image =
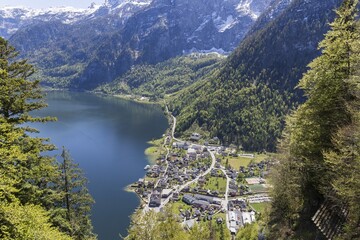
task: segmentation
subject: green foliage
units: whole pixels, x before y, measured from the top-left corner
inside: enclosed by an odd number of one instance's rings
[[[29,113],[47,106],[42,100],[42,95],[38,81],[28,81],[34,69],[24,60],[17,60],[18,53],[4,39],[0,38],[0,239],[52,239],[73,239],[66,233],[54,226],[55,218],[55,212],[64,212],[64,207],[56,201],[61,198],[62,192],[56,188],[60,174],[53,158],[47,156],[45,152],[53,150],[54,146],[46,139],[34,137],[30,134],[38,131],[27,126],[31,122],[45,122],[53,119],[48,117],[44,118],[34,117]],[[91,223],[83,221],[77,223],[78,231],[86,234],[92,229],[87,227]],[[89,208],[84,211],[77,211],[76,214],[81,214],[78,219],[86,218],[86,212]],[[63,221],[71,225],[72,221],[63,219]],[[76,188],[82,189],[79,183]],[[82,208],[81,204],[75,208]]]
[[[301,90],[294,91],[297,81],[307,69],[307,64],[320,53],[315,48],[328,28],[327,23],[334,15],[333,10],[338,1],[312,1],[306,4],[302,1],[295,1],[276,19],[262,29],[247,36],[236,50],[226,60],[223,67],[217,69],[201,81],[184,90],[170,102],[170,109],[178,118],[177,134],[181,134],[192,126],[197,125],[209,132],[212,137],[216,136],[220,138],[221,142],[227,144],[234,143],[241,146],[246,150],[260,151],[265,150],[275,151],[277,140],[281,135],[284,124],[285,117],[301,97],[300,96]]]
[[[245,228],[241,228],[238,232],[235,239],[238,240],[257,240],[258,238],[259,232],[259,228],[258,224],[254,223],[252,224],[248,224],[243,227]]]
[[[49,213],[38,205],[22,205],[16,202],[5,204],[2,201],[0,204],[0,213],[2,216],[0,221],[1,225],[0,230],[0,235],[1,239],[28,240],[28,239],[49,240],[57,239],[58,240],[68,240],[72,239],[72,238],[61,232],[50,224],[50,220]]]
[[[270,215],[270,237],[286,239],[304,236],[311,238],[315,237],[316,230],[311,222],[311,218],[324,200],[331,200],[333,207],[348,208],[352,211],[359,209],[359,199],[353,195],[357,192],[348,185],[350,179],[357,176],[354,170],[358,168],[359,147],[358,139],[355,132],[358,128],[358,116],[359,108],[355,107],[359,105],[359,77],[358,69],[360,57],[359,45],[360,31],[356,23],[355,18],[357,11],[358,0],[345,0],[337,12],[337,17],[331,25],[331,29],[320,44],[322,55],[309,64],[311,69],[307,72],[299,83],[299,87],[304,90],[307,101],[296,110],[288,119],[283,139],[280,146],[281,161],[274,178],[274,185],[272,209]],[[345,224],[345,232],[349,234],[345,239],[352,239],[351,234],[359,234],[349,230],[359,229],[359,214],[351,215]],[[351,186],[356,188],[357,183],[350,180]]]
[[[360,74],[359,69],[360,63],[360,58],[354,57],[354,70],[351,72],[352,76],[346,82],[349,86],[349,90],[352,96],[346,107],[351,116],[351,123],[338,129],[332,136],[333,149],[324,153],[324,158],[328,173],[328,177],[331,188],[326,191],[327,198],[331,199],[334,204],[341,208],[345,206],[349,214],[342,233],[338,239],[356,239],[360,238],[360,233],[359,229],[360,225],[360,134]],[[360,41],[356,41],[351,45],[356,53],[352,57],[359,55],[360,47]],[[357,39],[360,39],[360,28],[358,22],[357,29]]]
[[[198,223],[200,224],[195,224],[189,232],[189,240],[210,239],[210,231],[207,226],[206,223]]]
[[[247,150],[274,150],[274,144],[281,131],[282,121],[283,116],[288,110],[288,106],[285,97],[287,94],[270,88],[263,83],[254,81],[254,83],[244,82],[239,82],[235,79],[227,79],[226,83],[223,79],[216,80],[216,74],[213,74],[210,81],[204,80],[197,83],[190,88],[184,90],[170,102],[170,108],[177,117],[178,121],[176,132],[182,132],[189,128],[194,124],[197,124],[209,132],[212,137],[217,136],[225,144],[235,143],[236,145],[240,145]],[[211,99],[208,94],[209,89],[216,89],[211,94]],[[222,87],[218,87],[217,84],[222,84]]]
[[[56,185],[57,191],[59,191],[62,196],[58,204],[64,207],[66,211],[61,211],[62,217],[68,220],[65,224],[62,222],[58,222],[59,227],[76,239],[93,239],[96,237],[92,232],[92,226],[90,218],[91,207],[94,202],[86,187],[87,181],[82,171],[77,164],[75,164],[68,151],[64,148],[62,154],[63,162],[59,166],[59,170],[61,171],[61,175],[59,181]]]
[[[156,99],[167,94],[173,94],[197,81],[218,66],[222,58],[216,54],[201,55],[194,54],[186,56],[173,58],[164,62],[153,65],[141,65],[135,66],[129,71],[112,82],[99,87],[94,91],[98,91],[109,94],[132,94],[150,97]]]
[[[167,209],[163,212],[157,213],[153,211],[149,211],[145,213],[140,213],[136,215],[133,215],[132,223],[128,233],[130,234],[124,239],[129,240],[155,240],[159,239],[170,240],[200,240],[206,239],[213,240],[217,239],[222,240],[230,239],[230,233],[226,227],[225,223],[223,224],[216,224],[215,221],[201,222],[196,222],[193,227],[189,230],[183,228],[178,217],[171,212],[171,209]]]

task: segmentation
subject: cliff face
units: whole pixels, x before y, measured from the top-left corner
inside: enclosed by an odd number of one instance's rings
[[[132,65],[142,63],[157,63],[185,53],[196,52],[217,51],[222,53],[229,52],[236,48],[259,16],[269,5],[271,0],[167,0],[117,1],[108,1],[92,13],[70,24],[58,20],[32,24],[21,28],[9,39],[15,46],[40,69],[39,75],[46,83],[74,88],[91,89],[104,82],[108,82],[130,69]],[[52,74],[57,71],[57,75]]]

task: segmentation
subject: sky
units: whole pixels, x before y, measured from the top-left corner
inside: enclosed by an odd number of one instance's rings
[[[44,8],[53,7],[66,6],[70,6],[78,8],[86,8],[90,6],[92,2],[94,2],[98,4],[101,4],[105,2],[104,0],[0,0],[0,7],[9,6],[23,6],[33,8]]]

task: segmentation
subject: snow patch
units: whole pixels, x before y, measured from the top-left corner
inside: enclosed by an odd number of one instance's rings
[[[71,7],[53,7],[45,9],[35,9],[23,7],[5,7],[0,10],[0,17],[9,19],[13,18],[17,18],[22,20],[26,20],[35,18],[42,17],[50,19],[55,16],[59,16],[66,15],[66,20],[62,21],[65,23],[71,23],[78,20],[80,18],[92,14],[99,9],[101,5],[90,5],[92,6],[86,9],[82,9]]]
[[[241,13],[243,15],[247,15],[251,17],[251,18],[255,20],[259,17],[260,13],[258,12],[256,12],[251,9],[251,5],[253,1],[254,0],[241,0],[237,6],[236,8],[237,12]]]
[[[216,22],[214,21],[219,32],[224,32],[228,29],[231,29],[234,25],[238,23],[233,17],[232,15],[229,15],[225,21],[224,21],[220,18],[221,19],[220,22],[218,17],[216,20]]]

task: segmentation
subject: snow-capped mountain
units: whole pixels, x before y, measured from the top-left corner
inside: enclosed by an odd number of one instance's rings
[[[11,43],[28,58],[37,65],[43,75],[41,77],[53,82],[61,81],[61,86],[76,88],[95,88],[99,83],[111,81],[128,70],[135,64],[154,64],[185,53],[216,51],[222,53],[228,53],[235,49],[259,17],[268,7],[273,0],[107,0],[102,6],[95,6],[93,11],[88,10],[80,17],[69,19],[44,20],[39,23],[33,23],[20,27],[10,38]]]
[[[41,21],[59,21],[64,23],[69,24],[73,23],[90,15],[96,12],[100,7],[100,5],[92,5],[86,9],[79,9],[71,7],[62,7],[43,9],[34,9],[22,7],[7,7],[0,9],[0,36],[5,38],[9,38],[13,34],[20,28],[24,26],[29,25]]]
[[[20,28],[41,22],[49,22],[58,21],[65,24],[73,24],[82,20],[88,20],[109,15],[114,15],[120,18],[125,19],[129,17],[134,13],[150,4],[152,0],[109,0],[104,3],[105,4],[99,5],[92,3],[88,8],[82,9],[71,7],[55,7],[43,9],[33,9],[25,7],[8,7],[0,8],[0,37],[8,38]]]

